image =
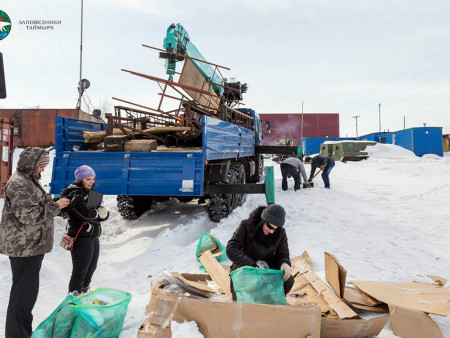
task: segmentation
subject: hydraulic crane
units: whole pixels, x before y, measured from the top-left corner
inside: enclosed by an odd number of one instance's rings
[[[194,65],[205,79],[207,80],[216,94],[223,99],[222,103],[229,106],[234,103],[242,100],[242,95],[247,89],[247,85],[239,82],[227,82],[221,75],[216,67],[212,67],[201,53],[191,41],[188,32],[179,24],[172,24],[168,27],[164,43],[164,48],[168,53],[161,52],[160,57],[166,59],[166,72],[169,76],[171,82],[176,69],[176,62],[185,60],[185,56],[190,57]]]

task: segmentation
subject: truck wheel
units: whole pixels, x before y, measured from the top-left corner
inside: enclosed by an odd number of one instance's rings
[[[236,207],[236,194],[215,194],[210,196],[209,215],[210,219],[214,222],[218,222],[222,219],[227,217]],[[227,178],[225,184],[236,184],[238,181],[237,174],[235,169],[233,169],[233,165],[231,165],[227,173]]]
[[[237,181],[236,183],[241,184],[245,184],[246,182],[246,175],[244,167],[242,163],[238,162],[234,163],[231,167],[231,169],[235,171],[236,175]],[[235,195],[236,203],[236,207],[241,206],[245,203],[247,194],[237,194]]]
[[[123,218],[129,220],[133,220],[138,218],[145,212],[151,208],[153,203],[153,197],[149,196],[131,196],[117,195],[117,206],[119,212]]]

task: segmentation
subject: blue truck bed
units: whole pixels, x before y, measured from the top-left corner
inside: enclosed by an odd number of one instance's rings
[[[255,151],[255,135],[254,131],[210,117],[202,116],[202,149],[195,151],[157,152],[110,152],[88,151],[82,135],[82,131],[100,131],[106,129],[106,124],[79,120],[63,117],[56,117],[55,147],[56,153],[53,166],[51,189],[51,194],[60,194],[61,190],[66,187],[74,181],[74,171],[77,167],[85,164],[90,166],[96,171],[96,190],[104,194],[113,195],[173,196],[203,196],[205,162],[217,160],[253,156]]]

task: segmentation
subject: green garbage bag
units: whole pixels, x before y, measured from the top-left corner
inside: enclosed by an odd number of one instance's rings
[[[119,290],[106,288],[101,288],[77,297],[69,294],[64,301],[55,309],[49,317],[42,322],[32,334],[32,338],[56,337],[60,338],[91,337],[118,337],[123,327],[123,323],[131,297],[130,293]]]
[[[223,246],[217,238],[212,235],[208,233],[202,233],[199,240],[197,247],[196,253],[197,261],[200,261],[200,257],[204,252],[209,250],[214,255],[218,262],[221,262],[227,260],[226,252]],[[203,270],[205,270],[203,266],[199,266]]]
[[[245,266],[231,272],[231,276],[236,296],[238,302],[253,303],[279,305],[287,305],[286,298],[284,292],[284,283],[283,278],[284,272],[280,270],[266,269],[260,269],[249,266]]]

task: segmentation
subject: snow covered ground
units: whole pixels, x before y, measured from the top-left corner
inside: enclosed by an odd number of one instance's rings
[[[312,258],[312,268],[324,278],[324,251],[335,254],[348,272],[347,280],[410,281],[414,279],[427,281],[426,274],[437,275],[450,280],[450,156],[440,157],[429,154],[419,159],[411,152],[397,146],[380,144],[369,149],[370,159],[360,162],[337,163],[330,176],[331,190],[324,189],[320,175],[315,180],[315,188],[293,192],[293,180],[289,181],[290,191],[281,191],[281,176],[278,164],[268,160],[266,165],[275,165],[276,189],[276,202],[284,206],[287,212],[286,230],[288,235],[291,256],[296,256],[307,250]],[[91,287],[111,287],[131,292],[133,296],[121,337],[135,337],[144,316],[144,310],[151,296],[150,276],[158,276],[163,270],[197,273],[201,273],[195,258],[196,244],[202,232],[209,232],[226,244],[237,226],[256,206],[265,204],[264,196],[248,196],[246,204],[220,223],[209,222],[205,205],[170,202],[161,205],[135,221],[123,221],[115,208],[115,196],[106,196],[106,205],[112,214],[104,226],[99,264]],[[55,242],[53,251],[45,256],[41,272],[41,287],[34,313],[34,328],[47,317],[66,295],[71,271],[70,254],[59,247],[59,240],[64,233],[65,221],[57,217],[55,224]],[[8,257],[0,256],[0,337],[3,333],[11,279]],[[194,324],[177,325],[178,337],[198,336]],[[440,326],[445,337],[450,337],[450,317],[433,316]],[[44,174],[43,183],[48,183],[51,175],[50,165]],[[392,334],[387,327],[380,336],[391,338]],[[14,155],[17,162],[19,152]]]

